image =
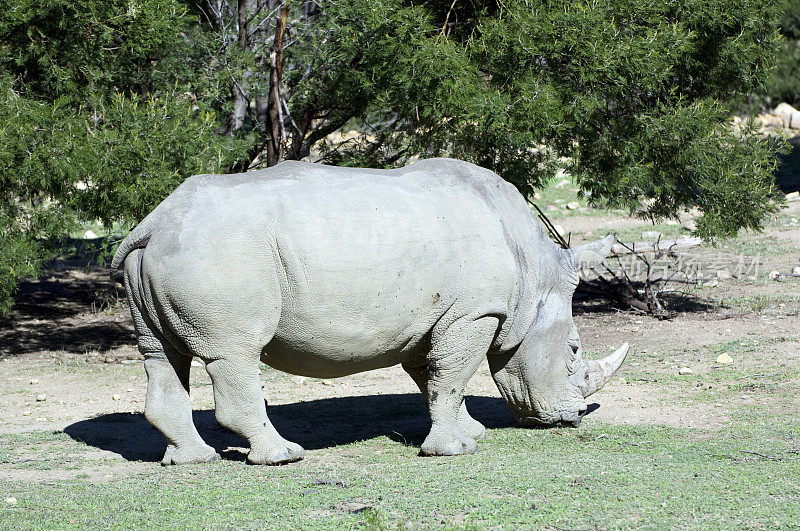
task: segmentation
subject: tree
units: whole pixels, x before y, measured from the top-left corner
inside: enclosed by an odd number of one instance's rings
[[[0,314],[8,310],[18,278],[35,275],[59,239],[63,239],[80,221],[99,219],[110,226],[114,221],[133,222],[140,219],[187,176],[198,172],[223,170],[231,164],[227,157],[237,149],[237,143],[216,133],[218,118],[205,102],[195,98],[191,91],[191,49],[181,28],[192,28],[184,4],[170,0],[149,0],[139,3],[81,0],[1,1],[0,6],[0,195]]]
[[[219,0],[213,18],[223,56],[236,102],[227,131],[255,130],[254,148],[236,166],[239,170],[307,156],[313,146],[333,132],[349,126],[360,133],[338,145],[321,145],[321,160],[337,164],[379,166],[397,165],[417,156],[451,155],[494,169],[526,194],[549,180],[560,166],[572,172],[592,202],[626,209],[652,219],[676,216],[683,209],[697,207],[704,213],[697,230],[703,237],[732,236],[741,228],[759,229],[765,216],[775,209],[772,171],[780,142],[760,137],[753,129],[729,127],[729,110],[736,100],[763,87],[780,42],[777,29],[783,5],[779,2],[685,0],[665,3],[641,0],[540,2],[405,2],[397,0],[304,3],[293,10],[277,2],[240,2],[238,11]],[[284,67],[266,66],[266,56],[284,60]]]
[[[526,194],[548,182],[561,167],[573,173],[591,202],[626,208],[646,218],[670,217],[694,205],[704,212],[697,229],[704,236],[727,236],[742,228],[759,228],[765,215],[774,209],[772,177],[777,141],[762,138],[749,128],[733,129],[728,124],[728,106],[761,87],[780,43],[778,30],[782,4],[769,0],[591,1],[330,0],[325,2],[262,0],[0,1],[1,126],[10,143],[0,146],[2,232],[31,267],[0,270],[0,301],[21,273],[29,274],[42,256],[42,242],[64,232],[66,222],[99,218],[105,223],[137,221],[184,178],[201,171],[240,171],[273,165],[281,160],[310,158],[331,164],[382,167],[401,165],[417,157],[446,155],[469,160],[496,171]],[[58,212],[58,224],[29,222],[40,212]]]
[[[780,22],[780,33],[783,37],[776,61],[776,68],[762,90],[746,95],[740,107],[744,112],[758,112],[768,108],[773,108],[783,101],[795,106],[800,105],[800,0],[788,0]]]

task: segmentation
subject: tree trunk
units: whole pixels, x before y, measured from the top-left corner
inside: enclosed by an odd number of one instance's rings
[[[281,90],[283,61],[283,53],[284,37],[288,19],[289,9],[289,0],[285,0],[276,20],[275,36],[270,54],[270,73],[269,94],[267,104],[268,133],[270,137],[267,147],[267,165],[272,166],[281,161],[283,154],[283,146],[286,139],[284,124],[283,105]]]
[[[231,92],[234,105],[234,109],[229,118],[227,129],[227,134],[233,134],[243,127],[248,112],[250,99],[249,98],[248,81],[253,72],[247,71],[242,74],[240,79],[233,78],[231,82]],[[237,7],[237,42],[244,52],[250,50],[249,25],[249,20],[252,13],[255,0],[239,0]]]

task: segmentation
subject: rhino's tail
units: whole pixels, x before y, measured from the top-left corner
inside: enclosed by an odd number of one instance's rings
[[[110,264],[110,274],[113,278],[117,271],[124,262],[128,254],[135,249],[145,247],[158,225],[160,209],[157,208],[143,219],[127,236],[122,242],[118,248]]]

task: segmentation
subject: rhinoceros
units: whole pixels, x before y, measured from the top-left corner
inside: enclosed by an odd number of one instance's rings
[[[253,464],[279,464],[302,459],[304,448],[283,438],[268,420],[259,373],[259,361],[287,373],[327,379],[401,364],[425,396],[432,424],[420,450],[420,455],[453,455],[474,453],[485,427],[470,416],[463,401],[465,386],[483,359],[487,359],[494,380],[520,425],[578,425],[587,406],[584,399],[607,383],[626,357],[628,343],[603,360],[585,361],[570,306],[581,263],[601,260],[609,253],[614,236],[565,251],[550,240],[520,193],[496,174],[473,164],[450,159],[430,159],[392,170],[346,168],[291,161],[267,169],[232,175],[198,175],[187,179],[124,239],[110,264],[114,272],[124,263],[124,279],[138,342],[148,378],[145,416],[169,441],[161,464],[211,462],[220,456],[204,442],[194,426],[188,389],[191,358],[201,357],[212,380],[217,422],[244,437],[251,447],[246,461]]]

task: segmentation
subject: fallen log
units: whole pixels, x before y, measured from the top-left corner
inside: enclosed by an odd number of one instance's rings
[[[611,257],[629,254],[665,252],[676,250],[682,250],[697,247],[704,243],[701,237],[683,236],[675,239],[660,239],[656,241],[648,241],[635,242],[628,244],[618,243],[613,246]]]

